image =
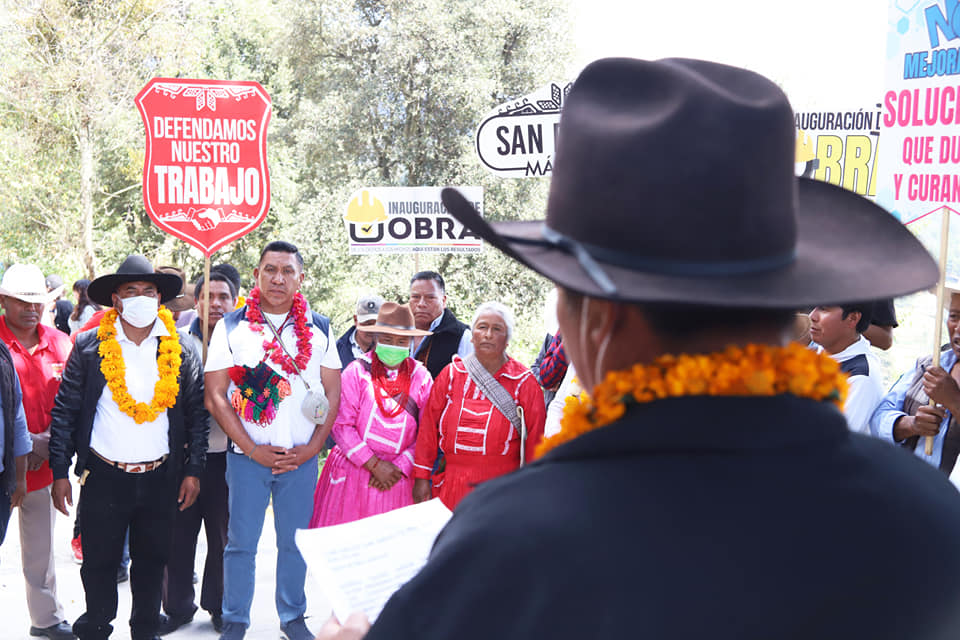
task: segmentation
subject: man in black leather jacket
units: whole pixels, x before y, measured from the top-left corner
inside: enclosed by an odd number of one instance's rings
[[[70,461],[76,452],[75,473],[80,476],[82,508],[80,524],[84,560],[81,570],[88,610],[74,623],[73,631],[80,639],[109,637],[117,607],[116,578],[125,532],[130,529],[131,576],[133,601],[130,623],[132,640],[148,640],[156,637],[163,567],[167,559],[173,519],[178,503],[181,510],[190,507],[199,492],[199,478],[205,462],[209,415],[203,405],[203,382],[200,358],[191,344],[180,343],[168,312],[157,309],[159,302],[170,300],[180,292],[181,280],[176,275],[154,273],[149,261],[140,256],[129,256],[115,273],[94,280],[87,291],[93,301],[112,307],[98,329],[80,334],[65,368],[51,417],[50,463],[54,476],[53,501],[64,514],[73,502],[68,473]],[[175,377],[177,388],[172,406],[165,402],[161,387]],[[105,366],[101,350],[115,351],[120,367]],[[173,355],[179,350],[179,371]],[[164,378],[164,362],[171,369]],[[115,382],[108,386],[105,373]]]

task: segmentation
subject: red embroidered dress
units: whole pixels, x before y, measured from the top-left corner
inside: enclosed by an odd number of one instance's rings
[[[429,478],[438,447],[444,452],[446,463],[445,472],[433,479],[439,485],[439,496],[447,507],[453,510],[462,498],[481,482],[507,473],[520,467],[520,437],[510,422],[480,391],[470,378],[461,359],[455,355],[452,363],[443,369],[435,381],[430,397],[422,415],[414,457],[413,478]],[[541,389],[530,370],[515,360],[510,358],[493,376],[524,410],[528,434],[524,458],[529,461],[534,459],[534,450],[542,438],[545,419],[545,408]]]

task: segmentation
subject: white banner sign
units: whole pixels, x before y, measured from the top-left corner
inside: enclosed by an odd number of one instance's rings
[[[880,157],[879,202],[907,223],[945,207],[954,211],[960,208],[960,138],[957,126],[960,122],[960,93],[957,76],[960,72],[960,13],[957,0],[940,0],[905,4],[890,0],[885,89],[881,110],[884,142]]]
[[[490,171],[503,177],[521,178],[551,175],[557,130],[562,106],[573,83],[552,83],[524,97],[500,106],[485,117],[477,129],[476,146],[481,163]]]
[[[348,237],[350,254],[433,252],[438,253],[473,253],[482,251],[482,240],[455,220],[446,210],[441,200],[442,187],[369,187],[355,191],[345,208],[344,221]],[[483,187],[456,187],[483,215]]]
[[[918,3],[906,3],[890,0],[888,15],[888,45],[885,69],[885,88],[881,109],[884,144],[880,151],[877,202],[889,210],[913,231],[936,258],[940,252],[942,216],[960,213],[960,96],[960,2],[956,0],[929,0]],[[952,217],[945,277],[951,282],[957,280],[960,269],[958,218]]]
[[[879,104],[874,107],[833,111],[795,112],[795,121],[797,132],[796,157],[798,175],[831,183],[865,196],[873,198],[876,194],[876,160],[878,149],[880,118]]]

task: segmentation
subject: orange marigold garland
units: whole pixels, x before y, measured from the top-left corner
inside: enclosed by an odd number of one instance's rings
[[[721,396],[769,396],[785,394],[831,402],[841,408],[847,392],[847,375],[840,371],[839,363],[824,354],[819,354],[797,343],[792,343],[784,347],[753,344],[742,347],[731,346],[719,353],[687,355],[664,355],[649,365],[638,364],[629,370],[610,372],[594,389],[592,394],[581,393],[578,397],[567,398],[559,432],[541,442],[537,449],[537,458],[556,447],[585,433],[612,423],[621,417],[629,404],[641,404],[664,398],[702,395]]]
[[[98,352],[101,357],[100,369],[112,394],[113,399],[123,413],[131,417],[138,424],[155,420],[159,414],[175,405],[179,389],[178,377],[181,364],[181,347],[172,313],[161,305],[158,315],[170,335],[160,337],[159,352],[157,359],[159,378],[154,388],[154,397],[150,403],[137,402],[129,393],[125,378],[125,366],[120,345],[116,338],[115,323],[119,313],[114,309],[109,309],[102,318],[97,333],[100,343]]]

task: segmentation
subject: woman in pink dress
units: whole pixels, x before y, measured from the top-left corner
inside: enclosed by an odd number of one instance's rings
[[[336,443],[326,461],[315,491],[311,528],[349,522],[412,504],[412,480],[413,458],[420,412],[426,403],[432,387],[432,378],[424,366],[409,356],[409,337],[427,335],[431,333],[415,329],[412,314],[407,306],[388,302],[381,305],[376,324],[356,328],[376,335],[376,347],[347,366],[342,375],[340,408],[331,433]]]

